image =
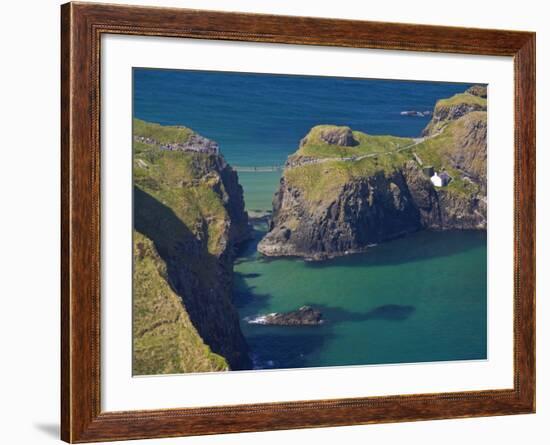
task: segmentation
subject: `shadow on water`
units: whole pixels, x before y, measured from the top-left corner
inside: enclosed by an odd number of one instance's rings
[[[478,230],[459,230],[437,231],[425,230],[410,234],[397,239],[386,241],[371,247],[365,252],[318,261],[307,261],[300,257],[267,257],[257,253],[257,245],[266,234],[266,226],[254,226],[253,237],[240,245],[235,261],[235,265],[252,262],[269,263],[277,261],[300,261],[308,268],[315,269],[330,268],[370,267],[398,265],[425,261],[457,255],[486,246],[487,240],[486,231]]]
[[[321,311],[325,322],[320,326],[272,326],[249,324],[243,320],[243,309],[250,312],[254,315],[261,315],[269,312],[269,303],[273,296],[269,293],[258,293],[255,286],[248,284],[248,278],[255,277],[262,274],[234,272],[234,303],[241,313],[241,325],[249,346],[254,369],[272,369],[308,367],[317,361],[317,357],[324,349],[327,342],[335,338],[334,328],[338,323],[353,322],[363,322],[371,320],[380,320],[390,322],[401,322],[410,318],[416,310],[415,306],[394,304],[388,304],[375,307],[365,312],[357,312],[338,307],[319,304],[312,302],[306,304]]]
[[[310,329],[311,334],[304,334],[304,330],[300,328],[273,329],[265,326],[261,326],[256,329],[247,338],[251,351],[252,358],[255,369],[296,368],[311,366],[311,357],[317,354],[322,350],[325,343],[333,337],[330,333],[325,331],[321,333],[316,329]],[[294,333],[297,329],[299,333]]]
[[[179,295],[192,322],[201,337],[213,351],[225,357],[233,369],[247,369],[250,365],[250,360],[239,351],[246,350],[245,338],[237,334],[228,341],[228,330],[219,323],[220,311],[224,311],[223,316],[230,320],[229,325],[240,323],[238,313],[225,306],[220,307],[220,290],[216,287],[219,280],[217,264],[217,260],[205,247],[207,240],[200,241],[172,210],[154,197],[137,187],[134,187],[134,229],[152,240],[159,255],[165,263],[170,287]]]
[[[257,245],[268,231],[268,224],[264,222],[253,224],[253,235],[251,239],[241,244],[238,250],[235,264],[254,261],[266,263],[283,260],[290,261],[303,261],[308,268],[340,267],[365,267],[395,265],[423,261],[460,254],[485,246],[487,242],[487,234],[485,230],[447,230],[443,231],[423,230],[401,236],[392,240],[387,240],[369,248],[366,252],[348,255],[320,261],[305,261],[300,257],[267,257],[257,253]]]
[[[334,267],[361,267],[395,265],[428,260],[460,254],[479,247],[486,244],[486,232],[474,230],[468,231],[436,231],[424,230],[393,240],[384,242],[372,247],[364,253],[335,258],[330,260],[306,263],[307,267],[313,268]]]
[[[382,305],[374,308],[366,312],[358,312],[350,311],[339,307],[335,307],[319,304],[309,303],[307,304],[320,311],[323,315],[323,320],[329,324],[343,322],[360,322],[372,320],[378,320],[398,322],[407,320],[416,310],[415,306],[392,304]]]
[[[241,243],[237,246],[236,257],[234,263],[236,265],[244,262],[255,261],[260,259],[257,252],[257,246],[265,234],[267,229],[267,225],[264,224],[260,225],[253,225],[252,235],[251,239],[245,241]]]
[[[242,274],[235,271],[235,303],[241,315],[242,328],[249,344],[255,368],[291,368],[315,366],[331,339],[336,339],[343,323],[382,322],[390,324],[395,323],[404,323],[417,313],[418,308],[414,306],[389,303],[358,312],[341,307],[319,304],[311,300],[307,304],[321,311],[325,324],[315,327],[266,326],[245,324],[243,317],[262,315],[271,312],[271,303],[276,294],[275,290],[261,293],[254,285],[254,279],[270,272],[262,269],[260,274],[256,273],[252,263],[297,262],[296,266],[322,270],[327,267],[338,268],[358,268],[388,266],[398,266],[402,264],[410,264],[458,255],[483,248],[486,244],[486,231],[421,231],[393,240],[384,242],[370,248],[367,252],[318,262],[311,262],[298,258],[269,258],[261,256],[257,251],[257,245],[264,235],[267,227],[263,225],[254,225],[254,237],[241,248],[236,264],[251,263]],[[305,303],[300,302],[293,310]]]
[[[340,308],[317,304],[313,306],[322,312],[324,323],[319,326],[275,326],[255,325],[247,324],[244,328],[251,353],[254,369],[297,368],[315,366],[318,354],[322,352],[327,342],[336,338],[333,328],[336,324],[346,322],[363,322],[371,320],[381,320],[389,322],[401,322],[406,320],[417,310],[412,306],[390,304],[380,306],[363,313],[350,311]]]
[[[254,369],[298,368],[307,366],[311,366],[312,358],[321,352],[327,341],[333,337],[330,326],[308,327],[271,326],[249,324],[241,318],[241,326],[247,340]],[[252,275],[256,276],[261,274],[250,274],[234,272],[234,285],[233,302],[240,311],[244,308],[251,311],[255,314],[261,314],[266,312],[269,305],[269,300],[273,298],[272,294],[256,292],[255,287],[247,283],[247,279]]]
[[[268,300],[272,298],[271,294],[255,292],[256,287],[249,284],[245,281],[249,278],[254,278],[262,275],[258,273],[248,273],[248,274],[236,272],[234,270],[233,279],[234,277],[233,292],[233,304],[239,309],[253,304],[255,308],[266,308],[268,304]]]
[[[244,274],[240,274],[242,277],[243,278],[247,279],[260,277],[263,274],[257,273],[248,273]]]

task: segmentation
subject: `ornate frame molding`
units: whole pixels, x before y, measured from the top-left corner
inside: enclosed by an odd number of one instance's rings
[[[68,442],[84,442],[346,425],[434,419],[533,413],[535,408],[535,33],[281,16],[84,3],[67,3],[61,7],[61,87],[62,204],[61,343],[61,437]],[[220,407],[120,412],[102,412],[100,406],[100,160],[100,72],[101,38],[102,34],[119,34],[331,46],[509,56],[514,57],[515,77],[515,134],[514,369],[514,389],[506,390],[427,394],[241,405]]]

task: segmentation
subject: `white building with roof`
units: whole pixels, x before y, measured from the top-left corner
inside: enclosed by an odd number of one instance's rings
[[[451,177],[447,172],[444,171],[439,174],[436,171],[434,174],[430,179],[432,183],[435,187],[442,187],[446,186],[450,182],[452,178]]]

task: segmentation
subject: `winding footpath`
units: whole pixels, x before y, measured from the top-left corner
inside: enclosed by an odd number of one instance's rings
[[[308,165],[318,164],[335,161],[353,162],[362,160],[367,158],[371,158],[383,155],[388,155],[398,153],[413,148],[426,140],[436,136],[435,134],[427,137],[413,138],[413,143],[400,148],[396,150],[392,150],[384,152],[374,152],[361,155],[345,157],[311,158],[303,159],[287,163],[287,168],[293,168]]]
[[[286,168],[289,169],[306,165],[311,165],[337,161],[350,162],[360,161],[367,158],[373,158],[379,156],[388,155],[402,152],[410,149],[420,144],[441,134],[444,128],[428,136],[415,138],[411,138],[414,142],[398,149],[382,152],[373,152],[360,155],[344,157],[335,157],[315,158],[307,157],[295,160],[287,161],[286,165],[264,166],[234,166],[233,169],[238,172],[268,172],[281,171]],[[419,156],[415,153],[413,153],[416,161],[421,165],[423,165],[423,163]]]

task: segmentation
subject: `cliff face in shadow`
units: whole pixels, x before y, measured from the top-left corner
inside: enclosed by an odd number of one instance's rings
[[[250,228],[237,175],[218,152],[216,144],[183,127],[167,127],[136,121],[134,129],[134,374],[145,374],[189,372],[251,368],[247,345],[240,329],[238,314],[232,302],[233,259],[237,244],[250,237]]]
[[[373,136],[344,127],[325,125],[314,127],[302,141],[297,152],[288,158],[279,188],[273,199],[273,214],[269,231],[257,248],[265,256],[298,256],[314,260],[368,250],[370,245],[423,229],[486,229],[486,191],[487,125],[486,98],[468,93],[464,93],[437,103],[432,120],[421,138],[401,138],[389,136]]]
[[[439,100],[435,105],[431,121],[422,132],[422,136],[429,136],[441,131],[450,121],[456,120],[469,113],[475,111],[487,111],[487,88],[483,86],[477,85],[470,88],[463,93],[455,95],[449,98]]]

